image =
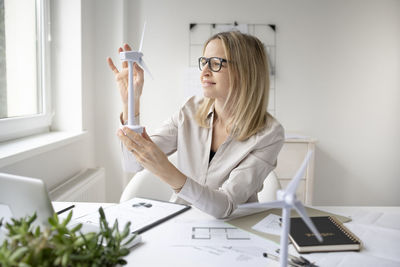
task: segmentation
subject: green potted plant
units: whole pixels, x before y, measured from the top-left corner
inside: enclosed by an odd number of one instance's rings
[[[129,234],[130,224],[128,222],[120,233],[117,219],[111,228],[108,224],[103,209],[100,207],[100,231],[81,234],[82,223],[72,228],[67,226],[72,217],[72,210],[64,220],[60,221],[56,213],[49,220],[50,227],[42,228],[38,227],[34,228],[32,224],[36,218],[36,214],[30,217],[18,219],[11,219],[11,223],[6,223],[5,227],[8,231],[6,240],[4,240],[0,248],[0,266],[19,266],[23,267],[28,266],[107,266],[124,265],[127,263],[123,258],[131,252],[124,246],[133,240],[135,236],[128,238]],[[1,227],[3,220],[0,220]]]

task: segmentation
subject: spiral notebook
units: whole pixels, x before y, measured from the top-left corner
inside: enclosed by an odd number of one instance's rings
[[[322,236],[324,241],[320,243],[301,218],[291,218],[290,235],[289,237],[297,251],[300,253],[321,252],[336,251],[359,251],[361,248],[361,241],[337,219],[332,216],[323,216],[319,217],[311,217],[311,219]]]

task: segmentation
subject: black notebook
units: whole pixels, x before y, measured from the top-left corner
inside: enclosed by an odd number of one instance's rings
[[[333,217],[329,216],[324,216],[320,217],[310,217],[323,238],[323,242],[321,244],[301,218],[291,218],[290,233],[290,239],[296,249],[299,253],[321,252],[334,251],[359,251],[361,248],[361,241],[352,233],[339,221]]]

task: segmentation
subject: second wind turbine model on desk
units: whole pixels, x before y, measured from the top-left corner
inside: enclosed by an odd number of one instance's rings
[[[319,232],[313,223],[308,216],[305,209],[303,205],[300,201],[296,199],[296,190],[310,158],[312,154],[311,150],[307,154],[301,166],[297,172],[294,177],[285,190],[279,190],[277,193],[277,201],[258,203],[251,203],[239,205],[240,208],[282,208],[282,229],[280,241],[280,267],[287,267],[288,257],[288,238],[290,226],[290,212],[293,207],[301,217],[306,224],[320,242],[323,240]]]
[[[134,93],[133,72],[133,63],[137,62],[136,63],[143,69],[152,77],[152,76],[145,63],[142,58],[144,54],[141,52],[142,48],[145,31],[146,24],[145,22],[143,29],[139,49],[138,51],[126,51],[120,52],[120,60],[129,62],[128,63],[129,74],[128,81],[128,122],[127,126],[132,130],[140,134],[143,132],[143,127],[137,124],[135,120],[135,97]]]

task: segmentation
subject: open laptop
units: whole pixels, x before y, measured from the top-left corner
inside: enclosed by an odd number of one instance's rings
[[[37,215],[36,224],[37,225],[43,226],[48,225],[48,218],[52,216],[54,212],[45,184],[42,180],[14,175],[4,173],[0,173],[0,204],[7,205],[13,218],[21,218],[27,216],[32,216],[35,211]],[[2,207],[2,212],[8,213],[6,208]],[[10,215],[0,213],[0,217]]]
[[[45,183],[39,179],[8,174],[4,173],[0,173],[0,218],[4,217],[8,218],[12,217],[17,218],[21,218],[27,216],[32,216],[36,212],[38,218],[34,221],[34,225],[45,226],[49,226],[48,219],[49,217],[53,216],[54,212],[53,206],[50,200],[48,192]],[[83,224],[81,232],[88,232],[99,231],[93,224],[87,225]],[[132,247],[141,241],[141,237],[137,236],[127,247]],[[69,225],[71,227],[82,222],[77,221],[71,221]],[[0,240],[4,238],[4,233],[0,233]]]

